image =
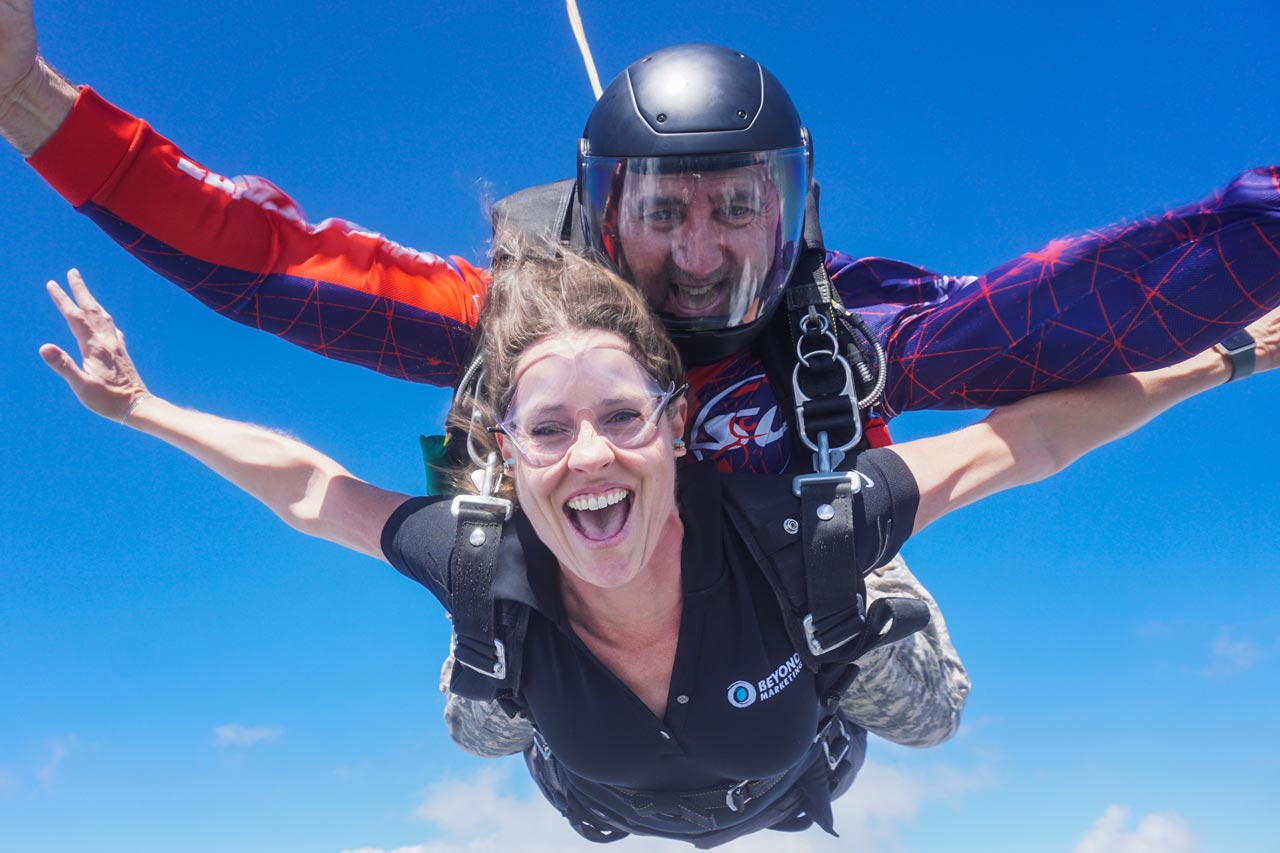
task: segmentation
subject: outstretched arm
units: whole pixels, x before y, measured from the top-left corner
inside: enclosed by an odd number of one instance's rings
[[[311,224],[295,201],[268,181],[253,176],[229,178],[208,170],[142,121],[112,106],[87,87],[77,90],[38,56],[31,0],[0,0],[0,132],[54,189],[142,263],[223,316],[270,333],[329,358],[352,362],[393,377],[445,386],[455,385],[489,276],[463,259],[415,251],[338,218]]]
[[[1003,490],[1042,479],[1060,471],[1091,450],[1129,434],[1175,404],[1225,382],[1232,373],[1225,355],[1211,349],[1178,364],[1149,372],[1111,377],[1025,399],[995,410],[979,423],[948,434],[893,446],[916,478],[920,494],[915,531],[953,510]],[[1280,309],[1276,309],[1247,328],[1257,342],[1257,373],[1280,366]]]
[[[989,408],[1094,379],[1173,365],[1212,346],[1280,304],[1280,165],[1243,171],[1223,189],[1192,204],[1055,240],[975,278],[942,276],[898,262],[828,253],[828,267],[847,305],[865,318],[886,347],[890,367],[883,402],[886,415],[927,408]]]
[[[148,392],[129,356],[123,334],[89,292],[77,270],[68,273],[70,296],[51,280],[47,290],[78,343],[83,365],[53,343],[42,346],[39,354],[91,411],[160,439],[190,455],[254,497],[297,530],[384,560],[380,542],[381,531],[392,511],[406,499],[405,495],[380,489],[351,476],[340,464],[301,442],[268,429],[174,406]]]

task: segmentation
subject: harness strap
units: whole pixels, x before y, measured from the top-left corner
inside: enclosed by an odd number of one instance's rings
[[[765,795],[779,784],[787,776],[785,772],[772,777],[760,780],[749,780],[699,791],[678,793],[638,791],[610,785],[610,789],[626,797],[637,814],[646,815],[655,813],[684,819],[705,830],[717,829],[716,813],[721,811],[742,812],[748,803]]]
[[[450,685],[451,691],[470,698],[492,698],[496,685],[485,681],[500,682],[508,677],[507,649],[503,641],[496,636],[493,585],[497,570],[497,558],[504,526],[512,511],[511,502],[499,498],[461,495],[454,499],[451,509],[457,520],[455,539],[449,574],[449,590],[454,630],[454,653],[456,661]],[[476,675],[485,677],[478,681]]]
[[[640,815],[656,814],[683,819],[706,831],[720,829],[716,816],[726,811],[736,813],[743,811],[749,803],[766,795],[791,774],[789,770],[769,778],[743,781],[692,792],[656,792],[635,790],[613,785],[605,786],[628,799],[631,807]],[[842,767],[851,761],[861,762],[861,753],[854,735],[861,731],[856,728],[847,728],[843,719],[837,712],[820,721],[813,743],[815,749],[820,749],[827,773],[834,780]],[[550,754],[540,753],[543,761],[551,762]],[[828,829],[831,822],[829,818],[822,824]]]
[[[865,621],[865,587],[860,573],[853,567],[857,566],[854,539],[853,497],[861,488],[860,479],[840,474],[814,474],[795,477],[801,502],[801,529],[808,612],[803,621],[805,640],[810,652],[816,657],[860,639]]]
[[[857,646],[856,654],[860,657],[871,651],[893,643],[925,628],[931,619],[927,605],[919,599],[900,597],[888,597],[879,599],[872,603],[866,617],[866,626]]]

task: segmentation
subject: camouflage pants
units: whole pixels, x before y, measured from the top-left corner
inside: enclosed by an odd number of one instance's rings
[[[929,627],[898,642],[872,652],[860,660],[860,672],[840,702],[845,718],[888,740],[915,748],[938,745],[955,734],[970,686],[968,675],[950,640],[942,615],[934,599],[913,575],[900,556],[865,578],[870,601],[885,596],[914,597],[927,602],[931,616]],[[468,700],[447,692],[453,660],[450,655],[441,671],[441,691],[446,693],[445,723],[452,737],[464,750],[486,758],[521,752],[532,744],[532,727],[527,719],[510,719],[497,704]]]

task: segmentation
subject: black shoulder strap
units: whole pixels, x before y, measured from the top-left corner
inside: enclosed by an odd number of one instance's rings
[[[464,495],[455,498],[452,507],[457,523],[449,576],[451,612],[453,622],[455,663],[449,691],[472,699],[491,700],[498,698],[512,699],[518,695],[524,636],[529,609],[520,603],[503,601],[496,607],[493,585],[497,570],[499,548],[512,505],[504,499]]]
[[[868,652],[922,629],[929,622],[929,611],[922,601],[904,598],[880,598],[867,609],[864,573],[856,570],[853,534],[853,504],[862,483],[856,475],[834,473],[795,476],[789,485],[784,478],[749,475],[727,477],[723,491],[725,508],[735,530],[773,589],[794,647],[811,669],[821,672],[827,667],[851,664]]]

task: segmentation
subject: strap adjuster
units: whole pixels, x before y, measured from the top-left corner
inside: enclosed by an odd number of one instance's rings
[[[456,662],[481,675],[500,681],[505,679],[507,674],[505,647],[501,640],[494,638],[493,642],[494,646],[490,656],[493,662],[491,669],[487,670],[480,666],[469,662],[458,654],[458,638],[456,632],[453,636],[452,652]]]
[[[843,719],[837,714],[829,718],[828,722],[819,731],[815,737],[814,742],[821,742],[829,771],[834,771],[846,757],[851,746],[852,740],[844,726]],[[833,739],[838,745],[837,750],[833,755],[832,746]],[[833,738],[832,733],[833,725],[837,730]]]
[[[552,756],[551,749],[538,729],[533,728],[533,741],[539,753],[544,760],[549,760]]]
[[[739,812],[743,810],[751,798],[745,790],[752,780],[745,780],[728,788],[726,792],[726,806],[733,812]]]
[[[806,643],[812,654],[817,657],[824,655],[858,639],[862,633],[862,627],[865,623],[865,618],[860,618],[858,622],[859,628],[852,633],[833,643],[826,644],[818,636],[814,624],[814,617],[812,611],[804,617],[802,622]],[[861,616],[864,612],[864,602],[862,594],[858,593],[856,597],[857,612]]]

